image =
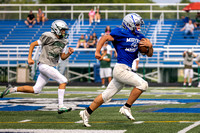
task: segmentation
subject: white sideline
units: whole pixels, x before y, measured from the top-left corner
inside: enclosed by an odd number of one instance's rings
[[[199,125],[200,125],[200,121],[198,121],[193,124],[179,131],[178,133],[185,133],[195,127]]]
[[[11,132],[15,133],[20,132],[26,132],[41,133],[58,133],[56,132],[63,133],[92,133],[90,132],[95,133],[123,133],[127,130],[82,130],[76,129],[66,130],[62,129],[58,130],[48,129],[0,129],[0,132]]]

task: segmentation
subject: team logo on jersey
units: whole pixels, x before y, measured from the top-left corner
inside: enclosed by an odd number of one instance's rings
[[[126,42],[132,42],[131,47],[125,49],[125,51],[131,52],[135,52],[137,50],[138,46],[137,44],[138,44],[140,40],[136,38],[127,38]]]
[[[140,40],[136,38],[127,38],[126,42],[129,42],[138,43]]]

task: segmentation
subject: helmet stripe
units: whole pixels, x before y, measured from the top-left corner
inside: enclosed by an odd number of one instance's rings
[[[134,25],[136,25],[134,20],[133,15],[131,15]]]
[[[123,21],[123,24],[127,29],[131,31],[126,25]]]

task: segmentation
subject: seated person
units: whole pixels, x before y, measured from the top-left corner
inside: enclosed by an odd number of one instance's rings
[[[41,8],[38,9],[37,18],[37,23],[40,24],[41,20],[43,25],[44,23],[47,19],[48,18],[45,18],[45,15],[41,9]]]
[[[98,7],[95,14],[95,22],[100,23],[100,21],[101,17],[100,12]]]
[[[86,48],[86,41],[83,34],[82,34],[79,40],[78,40],[76,48]]]
[[[32,11],[31,9],[27,17],[27,20],[25,20],[25,24],[30,28],[32,28],[34,25],[36,23],[34,13],[33,15]]]
[[[191,38],[194,38],[194,26],[191,19],[190,21],[189,19],[189,22],[185,24],[185,25],[180,31],[186,30],[185,31],[184,38],[185,38],[189,35],[191,35]]]
[[[106,26],[105,33],[105,35],[109,35],[111,31],[111,30],[110,26]]]
[[[93,34],[93,40],[95,40],[95,48],[98,40],[98,38],[95,32]]]
[[[89,40],[87,42],[87,47],[90,48],[95,48],[95,40],[93,40],[93,36],[91,35],[90,35]]]
[[[198,12],[195,19],[195,23],[194,24],[196,28],[200,28],[200,12]]]
[[[91,25],[92,24],[95,17],[95,12],[92,8],[88,15],[89,17],[89,25]]]

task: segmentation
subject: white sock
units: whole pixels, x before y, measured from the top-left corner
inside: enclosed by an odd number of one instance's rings
[[[17,91],[17,87],[12,88],[10,89],[10,93],[18,92]]]
[[[65,93],[65,89],[58,89],[58,104],[59,106],[63,106],[64,95]]]
[[[187,84],[190,86],[191,86],[191,83]]]
[[[186,83],[183,83],[183,85],[186,85]]]

